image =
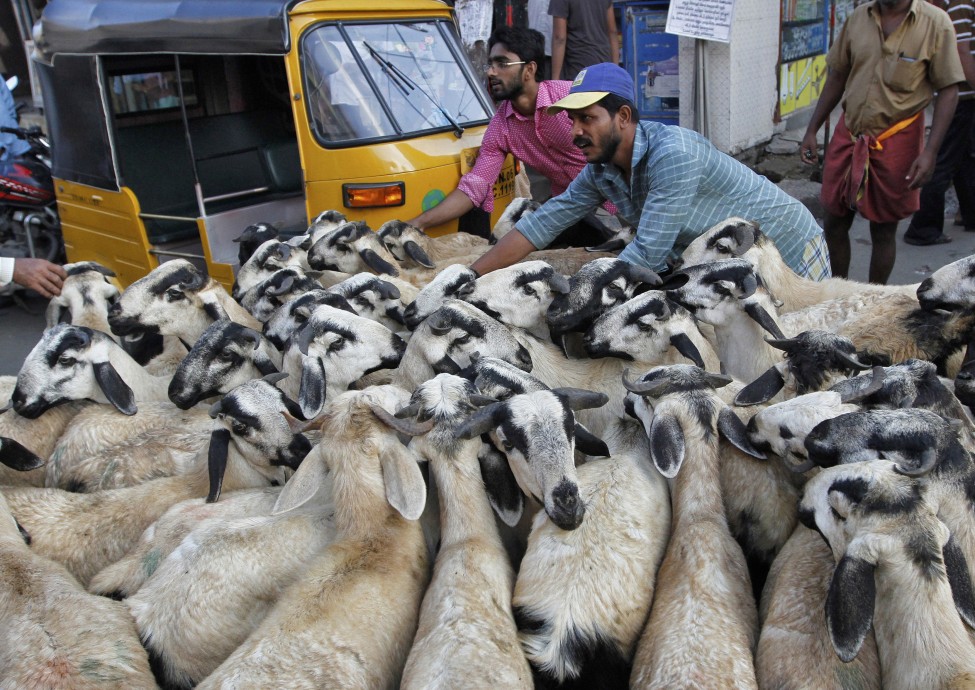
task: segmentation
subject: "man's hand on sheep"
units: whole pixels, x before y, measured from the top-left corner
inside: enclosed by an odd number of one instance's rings
[[[17,258],[14,264],[13,281],[22,286],[36,291],[44,297],[49,299],[59,295],[64,281],[67,275],[64,269],[60,266],[43,259],[29,258]]]

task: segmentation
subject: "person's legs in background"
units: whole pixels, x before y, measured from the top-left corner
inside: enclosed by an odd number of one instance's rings
[[[855,215],[853,212],[843,216],[836,215],[826,210],[824,221],[824,236],[828,247],[832,276],[847,278],[848,276],[851,253],[849,234]]]
[[[961,223],[967,232],[975,232],[975,105],[971,116],[965,155],[961,159],[958,169],[954,177],[953,182],[958,200]]]
[[[886,284],[892,271],[896,258],[896,231],[898,226],[897,222],[881,223],[870,221],[870,228],[872,248],[868,279],[869,283]]]

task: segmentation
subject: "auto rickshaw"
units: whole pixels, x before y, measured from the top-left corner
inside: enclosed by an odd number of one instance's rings
[[[171,257],[183,257],[205,265],[212,276],[229,287],[238,264],[236,239],[249,224],[272,222],[284,235],[302,233],[320,212],[333,208],[376,229],[385,220],[410,218],[442,201],[473,162],[493,109],[481,75],[474,72],[459,39],[450,7],[435,0],[51,0],[35,28],[35,53],[53,151],[53,176],[67,253],[70,261],[94,260],[114,270],[125,286]],[[513,196],[515,164],[510,156],[494,190],[496,204],[493,218],[478,209],[433,234],[461,229],[485,235]]]

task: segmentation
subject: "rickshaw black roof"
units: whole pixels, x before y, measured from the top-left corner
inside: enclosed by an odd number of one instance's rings
[[[300,0],[52,0],[44,9],[40,22],[41,31],[38,49],[43,55],[72,54],[79,55],[167,53],[215,54],[229,53],[277,55],[287,54],[289,47],[288,10]]]

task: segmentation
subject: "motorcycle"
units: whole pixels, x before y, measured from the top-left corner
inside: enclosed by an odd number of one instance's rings
[[[28,151],[16,157],[0,161],[0,256],[43,258],[53,262],[64,262],[64,250],[51,171],[51,152],[49,140],[39,127],[0,127],[0,132],[11,134],[26,141],[30,147]]]

